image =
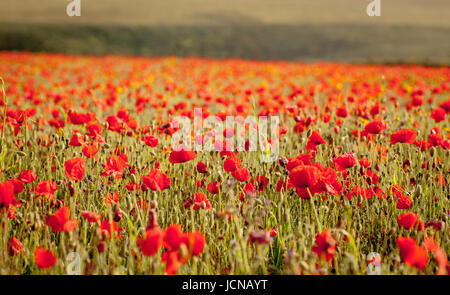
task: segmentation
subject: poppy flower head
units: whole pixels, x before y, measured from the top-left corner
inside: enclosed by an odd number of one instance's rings
[[[49,250],[39,247],[37,247],[34,253],[35,261],[36,265],[40,268],[45,269],[53,267],[56,263],[56,256]]]
[[[348,153],[334,158],[333,161],[335,167],[337,171],[343,171],[356,165],[357,161],[357,159],[354,153]]]
[[[243,182],[248,181],[250,177],[250,175],[248,171],[245,167],[238,167],[237,169],[232,172],[231,173],[234,178],[238,181]]]
[[[315,151],[317,150],[317,146],[321,144],[326,144],[326,142],[322,137],[318,131],[314,130],[311,134],[309,138],[307,139],[307,143],[306,147],[307,151]]]
[[[55,214],[50,216],[47,216],[46,221],[47,225],[51,227],[55,232],[73,232],[77,226],[78,224],[77,220],[75,219],[69,219],[70,214],[70,210],[69,207],[65,206],[55,212]]]
[[[66,174],[71,180],[76,181],[82,181],[83,178],[85,173],[86,167],[86,162],[84,158],[78,157],[80,158],[75,158],[67,160],[65,163],[65,172]]]
[[[55,182],[50,180],[47,180],[39,183],[38,184],[35,189],[36,196],[41,196],[45,197],[50,200],[54,199],[55,195],[54,194],[58,188],[58,186]]]
[[[37,178],[37,177],[33,170],[23,170],[19,175],[17,179],[23,182],[24,183],[30,183],[34,182]]]
[[[414,239],[410,237],[399,237],[396,241],[398,247],[400,251],[400,255],[404,263],[417,268],[420,270],[423,270],[427,264],[428,260],[428,254],[426,250],[418,245]]]
[[[142,176],[142,181],[144,185],[154,191],[162,191],[170,186],[171,182],[170,178],[165,174],[163,173],[158,169],[152,169],[149,173],[148,175]]]
[[[184,163],[192,160],[196,157],[196,153],[193,151],[189,151],[185,149],[181,149],[180,151],[172,151],[169,157],[169,162],[173,164],[180,163]]]
[[[386,124],[384,122],[380,121],[372,121],[366,125],[364,129],[364,133],[369,134],[379,134],[386,128]]]
[[[399,225],[404,228],[408,230],[411,230],[415,225],[418,221],[418,215],[412,212],[407,212],[402,214],[397,218],[397,220]]]
[[[14,184],[9,181],[4,182],[0,183],[0,207],[4,206],[7,207],[12,204],[13,204],[17,201],[16,200],[14,192]]]
[[[241,163],[240,159],[237,157],[233,155],[233,156],[227,158],[224,162],[224,170],[227,172],[234,172],[239,166],[240,168]]]
[[[313,252],[322,259],[326,261],[330,260],[334,257],[335,253],[336,246],[336,242],[333,237],[330,230],[326,229],[316,236],[314,248],[313,246],[312,250]]]
[[[397,143],[414,143],[416,136],[417,138],[417,133],[415,130],[411,129],[402,129],[393,133],[390,138],[392,146],[393,145]]]
[[[162,246],[163,242],[163,232],[160,228],[156,227],[151,229],[147,229],[145,233],[143,238],[139,237],[137,241],[137,244],[145,256],[152,256],[156,254]]]
[[[300,188],[306,188],[314,186],[319,180],[320,174],[320,173],[319,169],[314,166],[308,165],[304,165],[294,168],[289,174],[289,179],[290,181],[295,187]]]

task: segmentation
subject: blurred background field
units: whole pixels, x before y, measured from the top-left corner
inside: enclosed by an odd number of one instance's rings
[[[392,1],[382,0],[382,17],[367,17],[366,12],[367,0],[161,0],[137,0],[129,1],[111,0],[81,1],[81,17],[70,17],[66,16],[66,6],[71,1],[41,0],[3,0],[0,9],[0,50],[21,50],[37,52],[53,52],[100,55],[109,54],[159,56],[175,55],[220,58],[232,57],[254,59],[355,62],[362,63],[393,63],[450,64],[450,0],[400,0]]]

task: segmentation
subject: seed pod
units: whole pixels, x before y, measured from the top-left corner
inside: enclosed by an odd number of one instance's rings
[[[422,190],[421,185],[417,185],[417,186],[416,190],[414,194],[414,198],[420,198],[418,197],[422,196]]]
[[[185,244],[181,244],[179,248],[180,252],[181,259],[182,258],[187,257],[189,254],[189,252]]]
[[[17,151],[17,155],[18,155],[22,157],[26,156],[26,153],[22,151]]]

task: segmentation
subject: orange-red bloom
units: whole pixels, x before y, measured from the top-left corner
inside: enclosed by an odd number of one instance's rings
[[[151,229],[147,229],[145,233],[143,238],[139,237],[137,241],[137,244],[145,256],[152,256],[156,254],[162,246],[163,238],[163,232],[160,228],[156,227]]]
[[[313,252],[322,259],[326,261],[330,260],[334,257],[335,253],[336,246],[336,242],[333,237],[330,230],[326,229],[321,233],[317,235],[316,234],[315,244],[313,248],[312,249]]]
[[[144,185],[154,191],[161,191],[169,187],[171,183],[171,181],[169,177],[158,169],[152,169],[149,173],[148,175],[142,176],[142,180]]]
[[[417,245],[416,241],[410,237],[399,237],[396,241],[397,245],[400,250],[400,254],[404,263],[422,270],[424,269],[428,261],[428,255],[427,251],[423,248]]]
[[[416,136],[417,138],[417,133],[415,130],[409,129],[402,129],[398,131],[393,133],[390,138],[392,146],[393,145],[397,143],[414,143]]]
[[[35,189],[36,196],[43,196],[50,200],[54,199],[55,195],[54,194],[58,188],[58,185],[53,181],[47,180],[39,183],[38,184]]]
[[[356,165],[357,159],[354,153],[346,153],[346,154],[335,157],[333,160],[334,165],[337,171],[343,171]]]
[[[25,183],[31,183],[37,179],[37,177],[33,170],[23,170],[19,175],[17,179]]]
[[[169,157],[169,162],[172,163],[182,163],[187,162],[192,160],[196,157],[196,153],[193,151],[181,150],[179,151],[172,151]]]
[[[56,263],[56,258],[54,254],[49,250],[39,247],[37,247],[34,253],[35,258],[35,262],[38,267],[44,269],[53,267]]]
[[[70,215],[70,211],[69,207],[65,206],[55,212],[55,214],[50,216],[47,216],[46,221],[47,225],[51,227],[52,227],[53,231],[58,232],[70,232],[74,231],[78,224],[77,220],[75,219],[69,219]]]
[[[65,162],[65,172],[66,174],[71,180],[76,181],[81,181],[83,178],[85,173],[86,167],[86,162],[84,158],[79,157],[77,158],[70,159]]]

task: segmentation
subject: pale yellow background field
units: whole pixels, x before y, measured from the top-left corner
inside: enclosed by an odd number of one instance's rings
[[[366,0],[131,0],[127,1],[119,0],[81,0],[82,6],[82,16],[70,18],[65,13],[65,8],[70,0],[1,0],[0,11],[0,21],[5,22],[74,23],[107,24],[165,25],[246,24],[275,24],[334,23],[364,23],[407,24],[450,27],[450,0],[381,0],[382,6],[382,16],[369,18],[366,14],[366,7],[370,1]]]

